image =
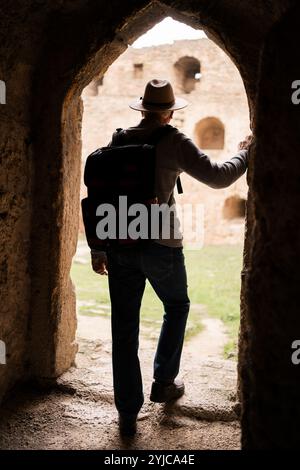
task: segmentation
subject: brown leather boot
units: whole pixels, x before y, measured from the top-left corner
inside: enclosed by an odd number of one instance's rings
[[[150,396],[150,400],[154,402],[160,403],[167,402],[178,399],[183,395],[185,391],[185,387],[183,382],[177,379],[172,383],[164,383],[156,381],[153,382]]]

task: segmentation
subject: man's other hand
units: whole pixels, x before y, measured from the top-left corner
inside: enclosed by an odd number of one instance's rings
[[[105,252],[100,251],[98,252],[93,252],[91,253],[92,265],[93,270],[97,273],[101,275],[106,275],[108,274],[107,265],[108,267],[107,257]]]
[[[238,150],[249,150],[250,145],[252,144],[254,139],[252,133],[251,135],[246,136],[244,140],[240,142],[238,146]]]

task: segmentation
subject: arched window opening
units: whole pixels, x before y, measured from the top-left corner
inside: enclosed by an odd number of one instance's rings
[[[196,83],[200,81],[201,73],[201,68],[200,61],[193,57],[188,56],[184,56],[179,59],[174,65],[180,89],[185,93],[189,93],[195,89]]]
[[[224,126],[220,120],[216,118],[212,117],[207,118],[203,119],[196,124],[195,131],[195,139],[198,145],[201,149],[220,150],[224,148],[225,140],[225,130]]]
[[[135,63],[134,66],[134,78],[139,79],[139,78],[143,78],[144,63]]]
[[[223,216],[224,218],[229,220],[237,218],[243,218],[245,217],[246,209],[246,200],[237,195],[235,195],[227,198],[224,203],[223,210]]]

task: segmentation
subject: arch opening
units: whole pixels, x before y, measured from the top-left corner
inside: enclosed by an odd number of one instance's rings
[[[137,79],[141,79],[143,78],[144,70],[144,64],[142,63],[134,63],[133,66],[134,69],[133,78]]]
[[[190,56],[184,56],[177,60],[174,66],[177,78],[177,82],[179,87],[181,91],[187,94],[191,93],[195,88],[197,83],[200,82],[201,74],[201,66],[200,62],[197,58]]]
[[[246,200],[238,195],[234,195],[229,197],[225,200],[223,207],[223,217],[226,219],[230,219],[228,220],[239,218],[244,218],[246,214]]]
[[[58,102],[54,104],[49,102],[49,119],[45,119],[41,124],[43,131],[39,135],[39,141],[36,148],[44,149],[45,141],[41,138],[48,134],[49,121],[54,121],[62,133],[57,137],[59,142],[58,159],[54,160],[52,151],[45,155],[44,161],[38,164],[45,165],[45,173],[49,172],[49,164],[54,174],[59,174],[52,187],[51,198],[46,193],[46,188],[40,188],[40,194],[44,194],[44,198],[40,197],[38,204],[43,205],[43,201],[51,199],[51,212],[54,224],[60,227],[59,233],[53,235],[51,242],[58,250],[60,254],[51,273],[51,285],[55,294],[51,299],[52,311],[57,313],[52,325],[53,331],[43,329],[52,339],[51,347],[46,362],[42,364],[39,358],[39,350],[45,348],[41,337],[38,342],[38,347],[33,349],[34,359],[34,367],[36,375],[51,376],[57,376],[69,367],[74,359],[74,338],[72,334],[75,314],[74,297],[69,280],[69,273],[71,260],[75,250],[75,241],[78,223],[76,218],[79,212],[79,202],[78,197],[80,185],[79,176],[80,144],[80,125],[82,108],[79,102],[79,97],[82,90],[96,74],[104,75],[107,69],[126,48],[125,43],[131,42],[145,30],[145,18],[148,18],[149,12],[144,10],[141,15],[136,15],[121,31],[116,38],[107,45],[93,51],[92,55],[76,65],[75,71],[69,76],[68,87],[65,83],[59,88],[58,101],[63,96],[63,104]],[[150,23],[154,24],[166,15],[165,11],[153,4],[150,11]],[[190,24],[190,18],[179,12],[174,12],[174,16]],[[40,334],[43,320],[39,319],[37,327],[33,332]],[[63,109],[61,126],[61,114],[57,112],[61,104]],[[36,312],[36,319],[42,309],[38,308]],[[57,194],[63,195],[57,202]],[[72,326],[67,334],[66,326]],[[48,326],[48,321],[43,322]],[[38,335],[33,334],[34,338]]]
[[[208,150],[220,150],[224,149],[225,145],[225,127],[223,123],[219,119],[215,117],[208,117],[201,120],[196,124],[195,129],[195,138],[198,145],[201,149]]]
[[[149,46],[136,50],[130,48],[117,58],[105,74],[105,82],[100,100],[96,100],[82,92],[83,103],[86,110],[83,115],[83,159],[97,147],[106,145],[111,138],[112,131],[119,127],[129,127],[138,124],[138,114],[129,109],[128,104],[134,96],[141,96],[145,84],[162,66],[157,57],[159,50],[157,44],[153,49]],[[216,333],[216,341],[211,341],[211,347],[216,346],[226,358],[236,359],[237,349],[237,335],[239,316],[239,268],[241,268],[243,233],[244,224],[240,223],[233,230],[226,221],[221,220],[221,209],[228,192],[217,192],[197,182],[185,174],[183,178],[184,194],[181,200],[182,204],[200,200],[205,204],[205,247],[202,253],[194,252],[190,245],[186,252],[187,271],[192,271],[192,266],[196,259],[199,266],[204,266],[206,257],[211,257],[211,266],[217,266],[221,258],[226,265],[226,259],[230,260],[231,271],[229,277],[237,287],[232,294],[229,282],[225,289],[227,299],[224,303],[223,315],[215,302],[210,302],[209,311],[218,310],[218,316],[224,315],[230,325],[230,339],[222,346]],[[195,103],[179,113],[177,118],[175,111],[173,124],[192,138],[196,121],[199,116],[199,109],[214,106],[215,98],[213,86],[208,93],[206,90],[194,90]],[[105,325],[109,315],[109,299],[104,283],[101,279],[102,292],[101,297],[102,306],[86,302],[81,296],[80,303],[84,308],[79,317],[79,326],[88,323],[97,323],[96,310],[101,311],[101,322]],[[161,321],[150,311],[154,308],[159,315],[160,309],[158,300],[147,289],[142,309],[141,324],[141,334],[147,329],[154,338]],[[205,266],[205,273],[200,269],[190,277],[190,282],[198,291],[197,284],[207,275],[211,280],[206,287],[211,299],[217,297],[212,294],[216,280],[224,278],[222,270]],[[179,40],[175,45],[161,45],[160,53],[163,58],[164,76],[174,83],[174,67],[172,57],[182,45]],[[237,133],[235,127],[236,122],[243,123],[242,113],[245,112],[246,122],[248,117],[247,105],[239,108],[241,113],[228,127],[233,136],[223,155],[223,159],[235,155],[237,142],[244,136],[242,129]],[[198,321],[201,316],[194,305],[201,303],[200,293],[199,297],[192,295],[192,306],[189,325],[188,336],[195,338],[203,325]],[[137,64],[148,63],[144,69],[143,82],[139,81],[139,76],[132,77],[133,73],[124,76],[124,69],[134,72]],[[235,68],[234,64],[225,62],[224,53],[219,60],[218,69],[226,68],[230,76]],[[216,55],[218,47],[205,37],[204,43],[207,50],[206,55]],[[216,149],[216,132],[209,135],[210,127],[208,124],[202,140],[210,142],[208,138],[213,139],[213,149]],[[208,79],[208,87],[213,83],[221,90],[224,85],[222,77],[216,82]],[[219,107],[229,120],[228,104],[225,100]],[[241,79],[235,91],[236,96],[245,94]],[[213,123],[215,128],[220,124],[223,131],[223,124],[217,118],[208,118],[209,124]],[[78,280],[80,267],[74,265],[74,280]],[[80,259],[85,242],[81,237],[78,255]],[[191,45],[196,49],[202,50],[201,39],[199,44],[194,40]],[[86,320],[89,310],[95,320]],[[142,351],[146,338],[142,336],[140,344]],[[225,305],[229,300],[234,306]],[[232,106],[233,99],[227,96]],[[223,320],[219,321],[217,328],[219,328]],[[93,332],[101,329],[94,327]],[[206,99],[199,93],[205,93]],[[107,331],[104,325],[101,331]],[[221,146],[224,151],[224,141]],[[152,327],[155,319],[156,326]],[[210,72],[209,65],[206,70]],[[222,247],[222,242],[226,247]]]

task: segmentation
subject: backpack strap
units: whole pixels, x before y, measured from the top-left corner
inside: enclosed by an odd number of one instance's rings
[[[123,137],[124,133],[124,129],[122,128],[117,128],[113,135],[113,137],[112,141],[113,145],[122,145]]]
[[[177,190],[178,194],[183,194],[183,190],[181,181],[180,176],[178,176],[176,182]]]

